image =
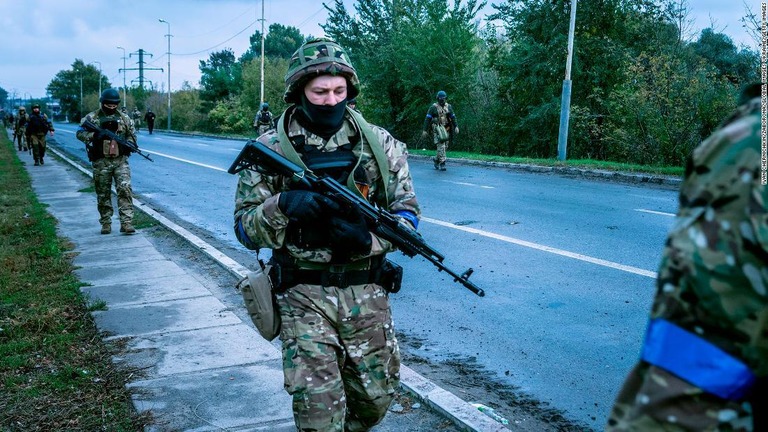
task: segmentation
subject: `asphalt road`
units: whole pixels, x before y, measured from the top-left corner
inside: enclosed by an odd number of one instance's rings
[[[471,266],[475,270],[471,280],[487,292],[481,299],[445,276],[424,259],[392,254],[392,258],[406,269],[403,291],[393,296],[393,308],[407,364],[465,397],[499,407],[502,414],[519,404],[546,410],[546,415],[559,414],[576,429],[601,429],[616,393],[637,356],[654,290],[654,279],[663,243],[678,206],[676,190],[563,177],[558,175],[523,173],[506,169],[448,164],[448,172],[434,171],[430,161],[412,159],[411,168],[423,215],[419,230],[431,245],[446,255],[445,263],[459,274]],[[131,158],[134,193],[167,217],[187,227],[247,266],[253,263],[253,255],[238,244],[232,232],[232,214],[236,177],[225,173],[245,141],[169,135],[157,131],[151,136],[142,130],[138,144],[153,156],[154,164],[137,156]],[[74,138],[75,125],[56,124],[56,145],[85,161],[83,145]]]

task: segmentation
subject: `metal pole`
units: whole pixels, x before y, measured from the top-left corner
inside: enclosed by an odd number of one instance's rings
[[[567,142],[569,122],[571,91],[572,84],[571,81],[571,68],[573,52],[573,47],[577,4],[577,0],[572,0],[570,19],[567,54],[566,72],[562,90],[561,105],[560,124],[558,140],[558,160],[563,161],[566,159]]]
[[[123,66],[122,70],[123,74],[123,107],[126,107],[127,100],[126,83],[126,51],[124,47],[119,46],[116,48],[124,50],[123,51]]]
[[[97,61],[93,61],[92,63],[98,63],[99,67],[99,83],[98,88],[99,88],[98,92],[99,96],[101,95],[102,91],[102,86],[101,84],[102,80],[101,81],[102,73],[102,66],[101,62]]]
[[[167,51],[168,61],[168,88],[167,113],[168,111],[167,130],[170,131],[171,129],[171,86],[170,82],[171,70],[171,51],[170,44],[171,36],[170,23],[163,19],[159,19],[159,21],[167,24],[168,31],[167,35],[168,41],[168,47]]]
[[[82,119],[83,113],[83,77],[81,72],[80,79],[80,98],[79,103],[80,107],[79,112],[80,110],[80,116]]]
[[[261,28],[261,73],[260,96],[260,103],[258,108],[260,111],[261,106],[264,102],[264,44],[265,40],[264,25],[264,0],[262,0],[262,5]]]

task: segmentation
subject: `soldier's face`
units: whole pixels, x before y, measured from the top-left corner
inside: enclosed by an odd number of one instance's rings
[[[319,105],[334,106],[347,98],[347,81],[343,76],[322,75],[313,79],[306,84],[304,88],[304,92],[306,97],[309,102],[315,105]]]

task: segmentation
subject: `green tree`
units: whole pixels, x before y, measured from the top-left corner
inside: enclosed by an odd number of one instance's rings
[[[389,129],[396,136],[407,141],[418,136],[425,113],[438,90],[446,90],[461,119],[470,100],[466,90],[475,80],[480,62],[475,60],[482,42],[477,36],[475,17],[485,3],[474,0],[449,2],[445,0],[358,0],[354,6],[356,13],[352,18],[342,0],[335,0],[333,7],[325,5],[330,14],[327,23],[322,26],[326,33],[347,49],[362,81],[361,103],[366,114],[371,120]]]
[[[93,108],[84,103],[89,96],[94,97],[98,100],[98,94],[100,73],[97,67],[90,64],[86,64],[80,59],[76,59],[73,63],[71,69],[59,71],[48,85],[46,89],[49,94],[54,98],[59,100],[61,105],[61,112],[74,121],[78,121],[88,110]],[[107,88],[111,86],[107,77],[101,76],[102,82],[102,88]]]
[[[203,102],[202,107],[206,111],[217,102],[228,98],[239,93],[242,85],[241,74],[241,65],[236,62],[234,52],[230,49],[226,49],[218,52],[211,53],[207,61],[200,60],[201,81],[200,79],[201,88],[200,97]]]
[[[717,68],[719,74],[735,84],[740,85],[748,84],[759,80],[758,73],[760,60],[758,54],[748,49],[739,50],[733,43],[730,37],[722,33],[716,33],[711,27],[702,31],[698,40],[691,44],[693,51]]]
[[[0,87],[0,107],[4,107],[7,105],[8,101],[8,93],[4,88]]]
[[[290,26],[284,26],[278,23],[274,23],[269,26],[264,43],[264,47],[265,57],[274,57],[288,59],[308,37],[303,36],[298,28]],[[261,32],[257,30],[250,38],[250,47],[238,60],[242,63],[260,57],[261,53]]]

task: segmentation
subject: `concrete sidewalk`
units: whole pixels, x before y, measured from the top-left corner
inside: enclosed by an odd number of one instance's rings
[[[243,320],[213,294],[212,289],[159,250],[141,229],[134,235],[121,235],[116,228],[111,235],[101,235],[94,192],[79,192],[90,185],[89,172],[50,147],[44,166],[33,166],[31,154],[18,152],[20,159],[25,162],[38,198],[58,221],[58,234],[75,243],[77,275],[87,286],[81,289],[93,301],[104,301],[107,309],[93,313],[100,332],[112,340],[118,340],[126,346],[114,362],[138,371],[128,385],[137,410],[151,412],[155,422],[147,431],[294,431],[290,399],[284,390],[280,353],[277,347],[261,338],[251,323]],[[503,431],[508,429],[405,366],[401,373],[404,392],[423,406],[401,413],[393,406],[383,422],[373,431],[432,431],[436,430]],[[239,275],[248,270],[135,199],[136,206],[188,241],[202,254],[208,255],[233,275]],[[115,214],[112,227],[120,227]]]

